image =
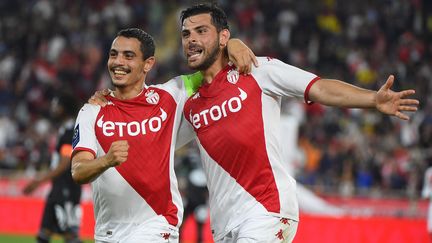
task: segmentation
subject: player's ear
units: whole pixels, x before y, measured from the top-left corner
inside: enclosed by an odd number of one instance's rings
[[[144,69],[143,69],[145,73],[148,73],[152,68],[155,63],[155,58],[156,57],[152,56],[148,58],[144,61]]]
[[[224,29],[220,31],[219,36],[219,42],[221,47],[225,47],[227,44],[230,38],[230,31],[228,29]]]

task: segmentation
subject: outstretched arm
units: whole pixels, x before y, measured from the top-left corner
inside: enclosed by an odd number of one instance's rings
[[[310,101],[316,102],[324,105],[349,108],[375,108],[385,114],[395,116],[403,120],[409,120],[408,116],[401,112],[412,111],[416,111],[419,104],[419,100],[406,98],[406,97],[414,94],[415,90],[405,90],[397,92],[391,90],[394,80],[394,76],[390,75],[385,84],[377,91],[365,89],[337,80],[331,79],[320,79],[310,88],[309,95]]]

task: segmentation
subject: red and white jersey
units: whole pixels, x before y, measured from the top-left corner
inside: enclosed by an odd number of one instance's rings
[[[257,215],[268,214],[291,219],[298,220],[299,215],[296,194],[296,181],[289,175],[288,161],[283,161],[281,145],[279,139],[281,97],[286,96],[307,99],[308,91],[314,81],[319,79],[316,75],[286,64],[276,59],[264,57],[258,57],[259,67],[253,69],[251,75],[239,75],[234,66],[229,65],[219,72],[210,84],[203,84],[196,94],[189,98],[185,105],[184,114],[195,130],[209,189],[212,232],[216,241],[247,219]]]
[[[174,158],[175,144],[182,117],[181,113],[187,97],[183,81],[178,77],[161,85],[145,87],[142,93],[133,99],[120,100],[108,95],[108,104],[104,107],[87,104],[80,111],[76,122],[73,146],[75,151],[89,151],[97,157],[105,155],[109,150],[112,142],[120,140],[127,140],[129,144],[128,160],[118,166],[110,168],[101,174],[92,184],[92,188],[96,223],[95,230],[95,239],[103,241],[117,241],[126,237],[136,227],[153,219],[163,217],[164,221],[177,228],[181,223],[183,212],[183,207],[174,170]]]

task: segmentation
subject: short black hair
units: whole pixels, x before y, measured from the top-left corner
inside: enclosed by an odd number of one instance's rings
[[[229,27],[226,14],[225,13],[222,9],[218,7],[216,3],[201,3],[203,4],[199,4],[195,5],[183,10],[180,15],[181,24],[184,24],[183,23],[185,19],[195,15],[208,13],[210,14],[212,19],[212,23],[216,28],[218,32],[219,32],[224,29],[228,29],[229,31]]]
[[[135,38],[139,40],[141,44],[140,45],[140,49],[143,55],[143,60],[145,60],[150,57],[154,56],[155,50],[155,46],[153,37],[149,34],[141,29],[137,28],[126,28],[128,29],[124,29],[120,30],[117,34],[117,37],[122,36],[128,38]]]

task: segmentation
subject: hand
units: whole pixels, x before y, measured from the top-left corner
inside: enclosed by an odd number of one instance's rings
[[[24,187],[23,192],[26,196],[27,195],[31,194],[34,190],[38,188],[40,184],[40,181],[36,180],[33,180],[31,181]]]
[[[128,156],[128,152],[129,146],[128,141],[124,140],[120,140],[112,143],[108,152],[105,156],[108,162],[110,167],[116,166],[121,164],[127,160]]]
[[[230,39],[228,42],[227,49],[228,47],[228,52],[229,60],[232,61],[237,68],[240,73],[245,74],[250,74],[252,69],[252,62],[256,68],[257,66],[258,68],[258,62],[255,55],[250,48],[243,43],[240,39]]]
[[[107,95],[111,92],[109,89],[103,89],[105,90],[97,91],[96,90],[95,94],[91,96],[91,97],[88,101],[88,103],[95,105],[99,105],[103,107],[107,104],[107,99],[104,97]]]
[[[376,95],[376,108],[382,113],[395,116],[403,120],[409,120],[409,117],[401,111],[408,111],[412,112],[416,111],[419,104],[419,101],[415,99],[407,99],[404,97],[415,94],[415,90],[404,90],[399,92],[395,92],[390,89],[394,82],[394,76],[390,75],[386,82],[378,91]]]

